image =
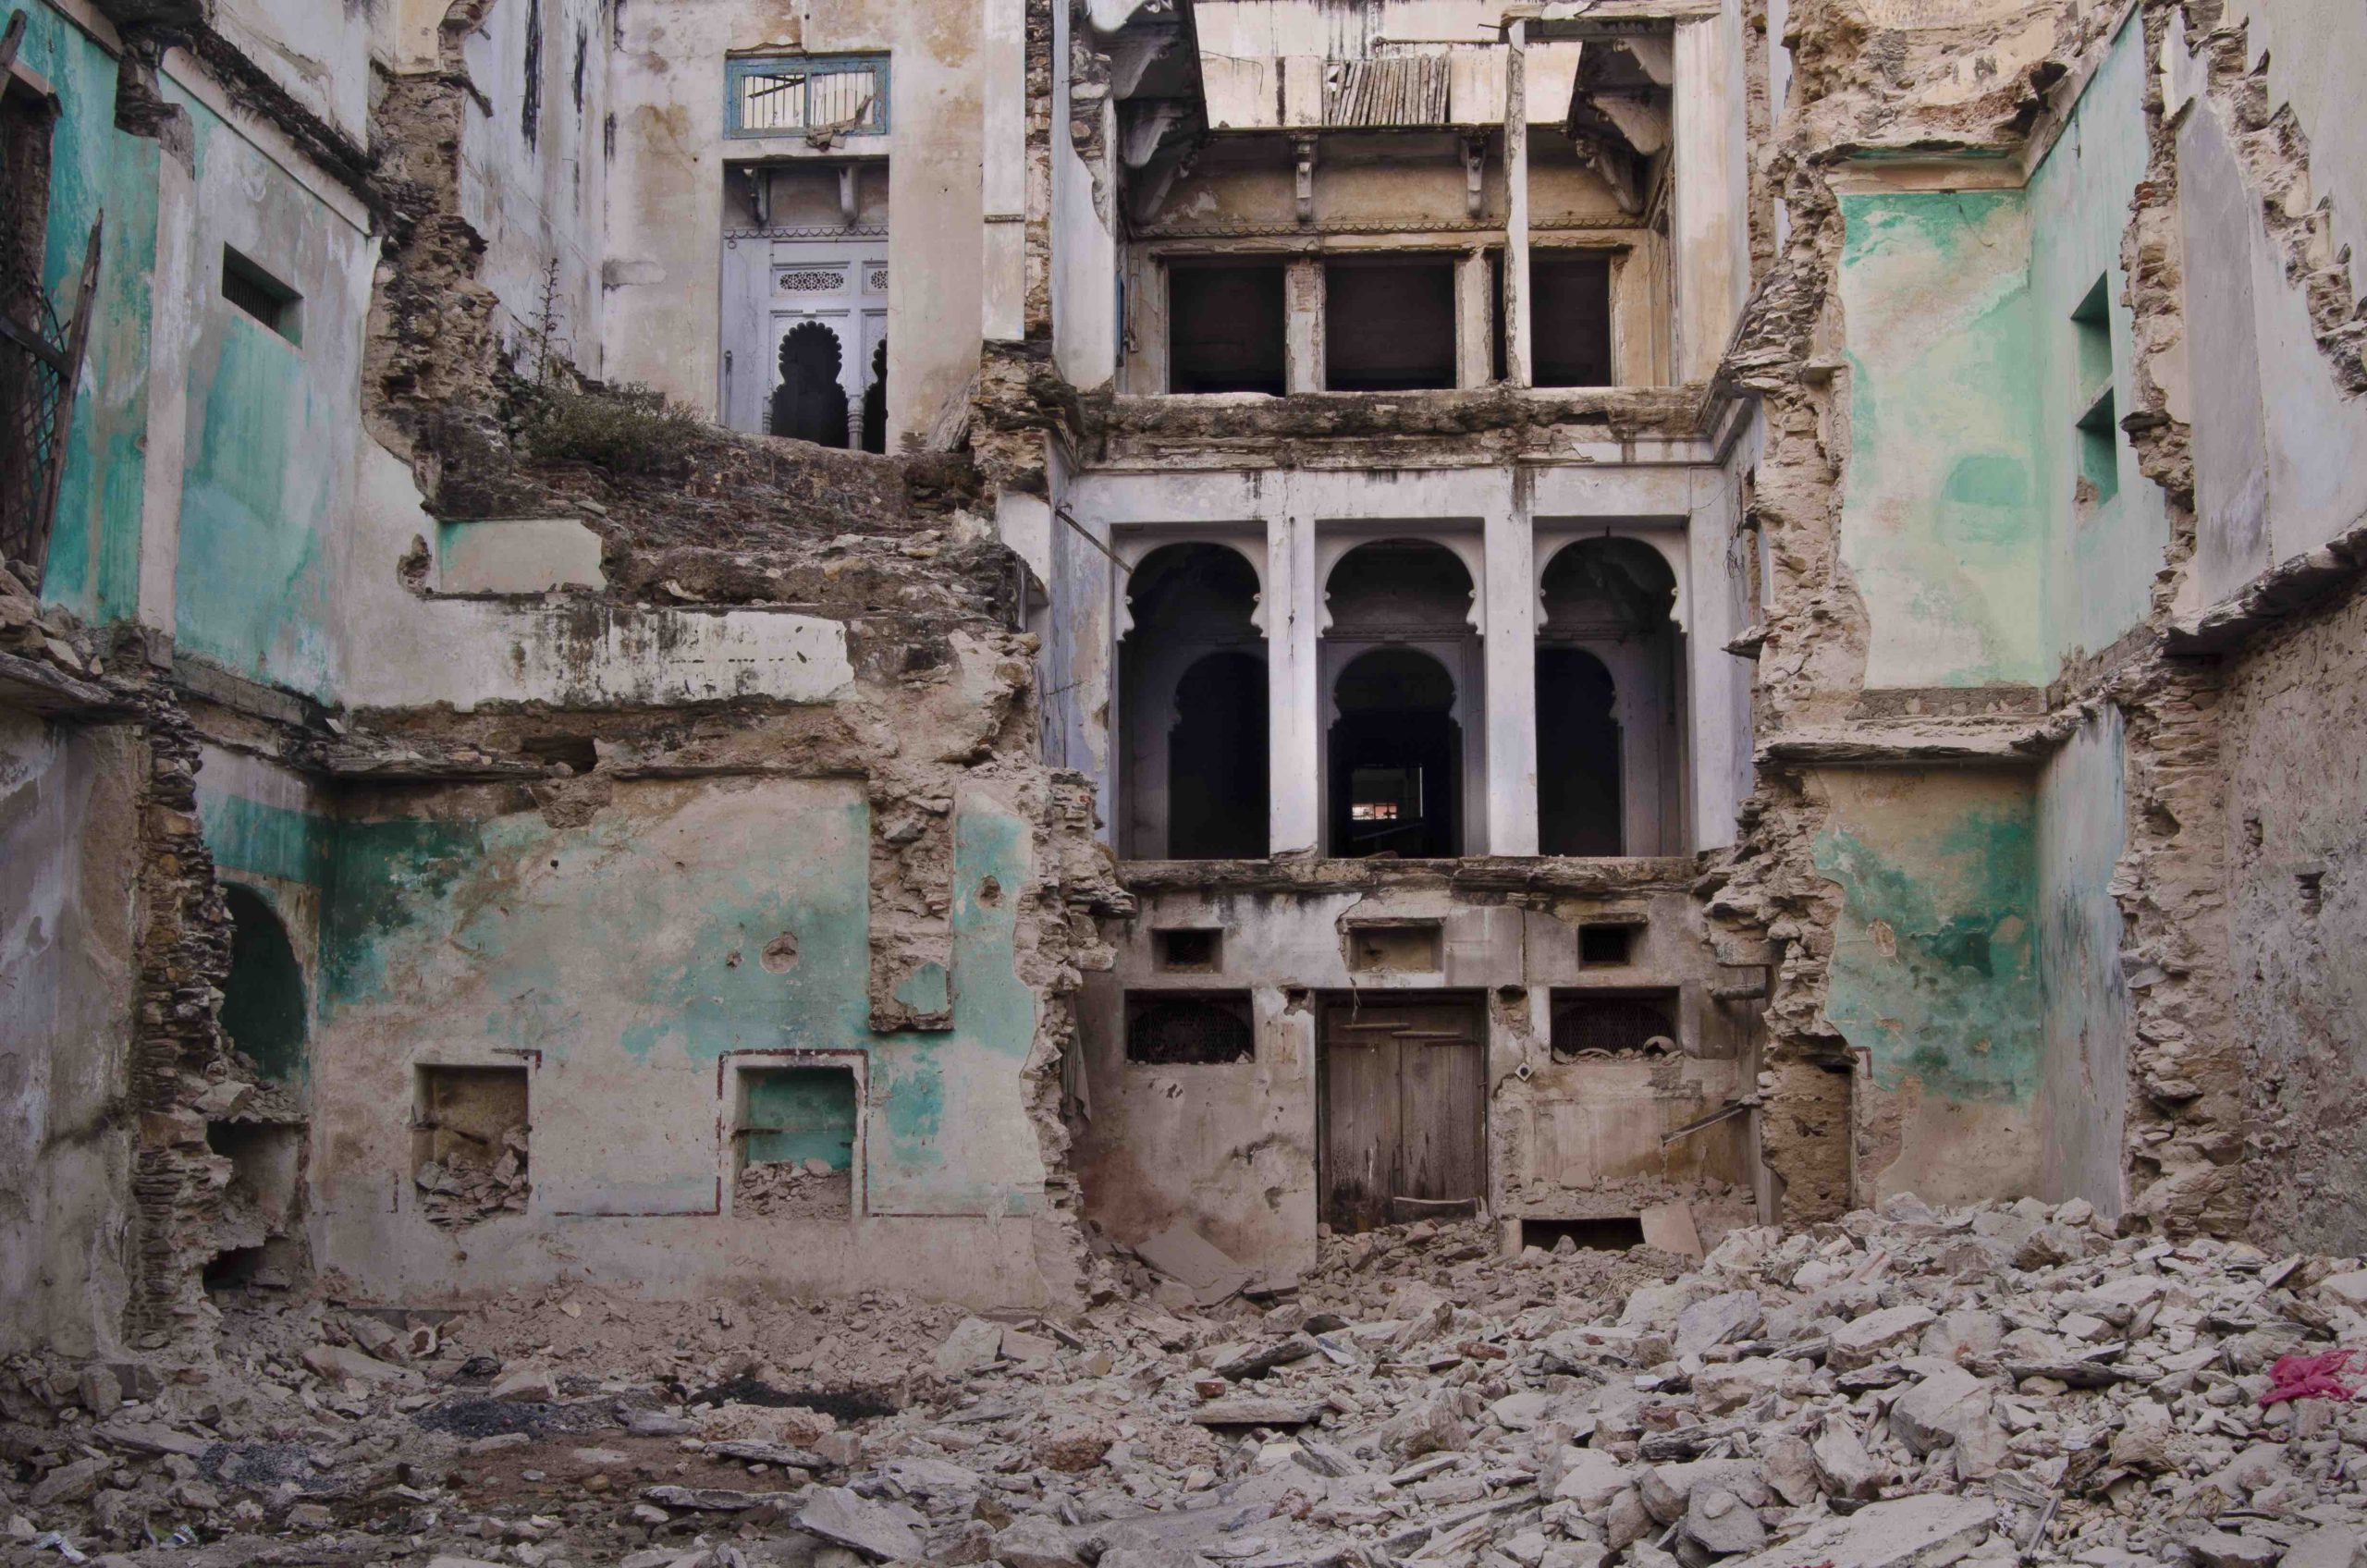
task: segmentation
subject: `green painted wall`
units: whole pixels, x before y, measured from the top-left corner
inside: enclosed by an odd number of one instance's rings
[[[1915,774],[1876,778],[1837,779],[1833,821],[1815,841],[1816,864],[1843,890],[1844,912],[1836,928],[1826,1013],[1852,1045],[1868,1047],[1876,1087],[1894,1093],[1914,1079],[1924,1094],[1943,1098],[2027,1102],[2038,1086],[2043,1055],[2035,945],[2039,905],[2035,806],[2029,782],[2019,778]]]
[[[53,84],[61,106],[53,132],[45,279],[63,314],[71,312],[92,223],[104,212],[103,260],[88,357],[78,388],[67,462],[44,574],[43,596],[97,622],[131,619],[137,609],[147,410],[150,327],[156,233],[157,143],[114,129],[117,62],[78,29],[45,6],[31,5],[20,57]]]
[[[2046,680],[2041,574],[2047,535],[2037,496],[2039,378],[2030,356],[2031,302],[2027,284],[2028,219],[2020,191],[1846,195],[1841,283],[1851,376],[1842,545],[1872,626],[1865,683],[1870,686],[1953,686]]]
[[[744,1072],[741,1078],[744,1100],[740,1125],[744,1133],[744,1155],[749,1163],[822,1159],[835,1170],[852,1168],[857,1109],[853,1073],[846,1069],[787,1068]]]

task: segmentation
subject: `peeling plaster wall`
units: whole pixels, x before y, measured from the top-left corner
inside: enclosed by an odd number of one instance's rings
[[[1861,1057],[1855,1161],[1860,1199],[1912,1191],[1931,1202],[1961,1202],[2041,1189],[2036,1104],[2048,1052],[2039,1009],[2038,819],[2030,780],[2016,773],[1883,770],[1821,775],[1833,811],[1815,845],[1817,867],[1841,888],[1842,910],[1834,933],[1827,1016]]]
[[[131,1205],[132,1129],[121,1112],[135,1006],[139,792],[145,772],[144,747],[129,728],[70,729],[0,709],[0,1354],[46,1346],[75,1355],[116,1351],[134,1261]]]
[[[2124,1136],[2129,1089],[2129,1007],[2122,963],[2123,919],[2116,893],[2117,865],[2127,844],[2125,815],[2126,731],[2118,707],[2106,704],[2088,718],[2042,769],[2037,788],[2037,962],[2042,1003],[2043,1058],[2039,1086],[2041,1150],[2037,1194],[2054,1201],[2084,1196],[2107,1217],[2116,1217],[2125,1206]]]
[[[664,1298],[759,1285],[838,1292],[889,1284],[983,1302],[1047,1301],[1071,1283],[1046,1274],[1035,1231],[1046,1219],[1046,1168],[1021,1076],[1036,1047],[1038,998],[1014,968],[1015,900],[1035,873],[1029,824],[987,786],[960,788],[953,837],[953,1028],[941,1034],[874,1035],[869,1028],[867,809],[859,782],[748,778],[701,781],[619,781],[607,805],[561,827],[497,788],[399,791],[333,833],[317,1109],[323,1255],[374,1294],[416,1301],[493,1291],[595,1265]],[[730,1218],[719,1212],[731,1126],[725,1063],[759,1065],[788,1049],[859,1057],[866,1075],[863,1215],[845,1222]],[[434,1063],[530,1067],[531,1208],[455,1234],[430,1227],[413,1201],[408,1126],[415,1067]],[[760,956],[783,933],[796,937],[796,958],[785,971]]]
[[[175,579],[175,645],[250,679],[328,701],[336,692],[336,558],[347,533],[337,526],[354,485],[362,325],[375,256],[367,232],[292,178],[237,128],[175,87],[169,94],[190,114],[196,156],[187,307],[195,339],[188,347],[187,426]],[[291,341],[223,298],[224,247],[233,248],[298,294],[296,341]]]
[[[353,5],[326,0],[219,0],[214,11],[214,23],[227,39],[301,105],[358,144],[367,141],[367,100],[370,85],[367,37],[374,5]]]
[[[2251,1223],[2255,1233],[2290,1248],[2351,1250],[2367,1238],[2367,1132],[2358,1113],[2367,1074],[2367,594],[2353,590],[2345,603],[2298,622],[2252,649],[2231,675],[2225,702],[2229,921],[2234,976],[2233,1033],[2249,1046],[2256,1158]]]
[[[838,153],[889,153],[892,230],[889,333],[889,449],[900,449],[904,435],[922,433],[976,371],[981,338],[983,86],[978,77],[979,0],[816,0],[794,14],[755,0],[634,0],[623,9],[609,92],[618,130],[607,206],[606,367],[610,379],[645,383],[711,414],[719,393],[718,261],[725,197],[723,160],[789,150],[785,142],[727,140],[722,133],[724,57],[728,51],[776,46],[816,54],[886,52],[891,55],[891,132]]]
[[[2266,60],[2266,84],[2271,106],[2289,105],[2309,133],[2308,186],[2314,195],[2332,199],[2336,242],[2349,248],[2354,259],[2367,259],[2367,118],[2358,112],[2357,85],[2367,77],[2367,35],[2349,0],[2223,0],[2222,25],[2245,27],[2249,65]]]

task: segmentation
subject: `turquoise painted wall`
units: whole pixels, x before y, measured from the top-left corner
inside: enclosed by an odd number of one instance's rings
[[[1913,1079],[1928,1097],[2027,1103],[2038,1088],[2046,1049],[2039,1010],[2037,817],[2028,779],[1923,774],[1880,782],[1836,804],[1831,824],[1815,841],[1816,864],[1841,888],[1845,905],[1835,933],[1826,1013],[1852,1045],[1869,1048],[1875,1085],[1895,1094]]]
[[[53,134],[45,278],[62,314],[71,311],[92,223],[104,211],[102,268],[88,357],[78,388],[67,464],[44,573],[43,596],[96,623],[132,618],[137,609],[147,410],[151,297],[153,291],[158,149],[155,141],[117,131],[113,123],[117,68],[115,60],[78,29],[45,6],[31,5],[20,57],[56,90],[61,106]]]
[[[2143,620],[2170,533],[2162,491],[2140,474],[2127,435],[2112,432],[2118,486],[2114,496],[2083,516],[2073,504],[2077,463],[2075,425],[2084,409],[2074,392],[2079,382],[2071,315],[2099,279],[2104,281],[2117,417],[2133,408],[2131,312],[2122,300],[2128,284],[2118,258],[2131,195],[2145,173],[2148,148],[2143,110],[2145,67],[2143,31],[2132,10],[2060,137],[2029,183],[2032,314],[2038,336],[2033,356],[2041,367],[2041,490],[2051,529],[2045,563],[2051,661],[2103,650]]]
[[[857,1109],[853,1074],[846,1069],[791,1068],[742,1072],[744,1102],[740,1126],[744,1130],[744,1155],[749,1163],[822,1159],[834,1170],[851,1169],[857,1124]]]
[[[2125,924],[2112,884],[2127,839],[2125,728],[2118,709],[2107,704],[2082,725],[2049,760],[2038,781],[2039,955],[2046,1053],[2042,1088],[2042,1195],[2055,1201],[2084,1196],[2109,1218],[2120,1214],[2123,1205],[2123,1136],[2128,1094],[2129,996],[2121,962]]]

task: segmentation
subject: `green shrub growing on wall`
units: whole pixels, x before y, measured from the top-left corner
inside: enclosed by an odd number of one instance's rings
[[[537,387],[528,394],[520,433],[526,454],[536,460],[579,460],[623,474],[668,476],[682,470],[687,449],[708,434],[707,423],[693,410],[644,386],[626,386],[619,388],[578,391],[556,387]]]

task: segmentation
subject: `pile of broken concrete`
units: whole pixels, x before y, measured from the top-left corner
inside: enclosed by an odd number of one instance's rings
[[[2302,1568],[2367,1563],[2367,1503],[2347,1349],[2367,1342],[2367,1275],[2353,1260],[2272,1256],[2241,1244],[2115,1237],[2082,1203],[1936,1210],[1902,1199],[1807,1231],[1733,1231],[1696,1267],[1662,1253],[1495,1254],[1482,1227],[1426,1225],[1331,1243],[1323,1268],[1296,1284],[1249,1278],[1220,1302],[1112,1294],[1077,1314],[955,1314],[870,1302],[866,1333],[931,1324],[899,1377],[862,1391],[780,1376],[760,1345],[713,1389],[472,1355],[466,1317],[426,1340],[308,1354],[267,1402],[225,1400],[218,1378],[99,1388],[90,1410],[7,1408],[9,1562],[188,1536],[173,1562],[349,1561],[646,1568],[1000,1562],[1010,1568],[1372,1568],[1387,1563],[1559,1568],[1723,1562],[1738,1568],[1881,1568],[2026,1561]]]

